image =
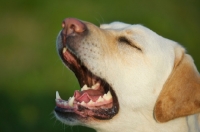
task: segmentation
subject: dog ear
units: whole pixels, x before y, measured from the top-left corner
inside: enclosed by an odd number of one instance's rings
[[[190,55],[185,54],[185,51],[180,51],[180,47],[178,52],[176,49],[175,56],[175,61],[173,70],[171,74],[165,84],[156,102],[154,109],[154,118],[155,118],[157,122],[166,122],[175,118],[176,118],[193,114],[200,112],[200,76],[194,64],[193,60]]]

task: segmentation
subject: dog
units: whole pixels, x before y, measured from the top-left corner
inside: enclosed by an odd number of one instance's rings
[[[200,112],[200,76],[191,56],[187,54],[183,46],[171,40],[165,38],[157,34],[151,30],[139,24],[133,25],[120,22],[113,22],[109,24],[103,24],[99,27],[87,22],[72,18],[66,18],[62,24],[62,29],[58,35],[56,43],[58,53],[62,61],[76,76],[80,85],[81,89],[74,92],[74,95],[67,100],[63,100],[56,91],[56,106],[54,112],[57,119],[66,124],[71,125],[81,125],[93,128],[99,132],[189,132],[200,132],[200,117],[198,113]]]

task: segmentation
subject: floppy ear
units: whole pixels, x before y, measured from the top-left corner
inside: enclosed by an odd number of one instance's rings
[[[171,74],[165,84],[156,102],[154,109],[154,118],[155,118],[157,122],[166,122],[175,118],[176,118],[193,114],[200,112],[200,76],[194,64],[193,59],[182,50],[181,52],[179,47],[179,51],[176,51],[175,56],[176,56],[174,66],[174,68]]]

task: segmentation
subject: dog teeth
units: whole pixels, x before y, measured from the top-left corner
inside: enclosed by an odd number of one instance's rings
[[[99,87],[100,85],[101,84],[97,83],[91,87],[93,90],[97,90]]]
[[[95,83],[97,84],[94,84],[91,88],[89,87],[85,84],[81,89],[81,91],[89,90],[90,89],[97,90],[99,88],[100,84],[99,83]]]
[[[65,46],[63,49],[63,53],[64,53],[68,50],[67,49]]]
[[[83,106],[86,106],[86,104],[83,100],[80,104]]]
[[[112,96],[109,90],[108,93],[103,95],[103,99],[108,100],[112,99]]]
[[[94,103],[91,99],[87,104],[88,105],[94,105],[95,103],[95,101]]]
[[[84,91],[90,89],[86,84],[81,88],[81,91]]]
[[[100,96],[96,102],[99,103],[99,102],[103,102],[105,100]]]
[[[56,99],[59,99],[57,100],[61,99],[61,98],[58,91],[56,91]]]
[[[64,106],[68,106],[68,103],[66,102],[64,102]]]
[[[72,107],[74,102],[74,98],[75,100],[74,96],[72,97],[70,97],[68,101],[69,106],[71,106]]]

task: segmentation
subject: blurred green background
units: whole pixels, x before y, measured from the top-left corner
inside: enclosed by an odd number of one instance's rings
[[[55,106],[55,91],[59,91],[62,98],[67,99],[79,86],[75,77],[61,62],[57,54],[55,45],[56,37],[61,27],[62,20],[67,17],[75,17],[99,25],[102,23],[108,23],[116,20],[134,24],[139,23],[150,28],[161,35],[176,41],[180,43],[186,47],[188,53],[192,55],[199,70],[200,67],[200,39],[200,0],[141,0],[114,0],[116,1],[102,0],[97,1],[91,0],[42,0],[5,0],[0,2],[0,132],[85,132],[94,132],[94,130],[83,127],[72,127],[64,125],[55,119],[52,113]]]

